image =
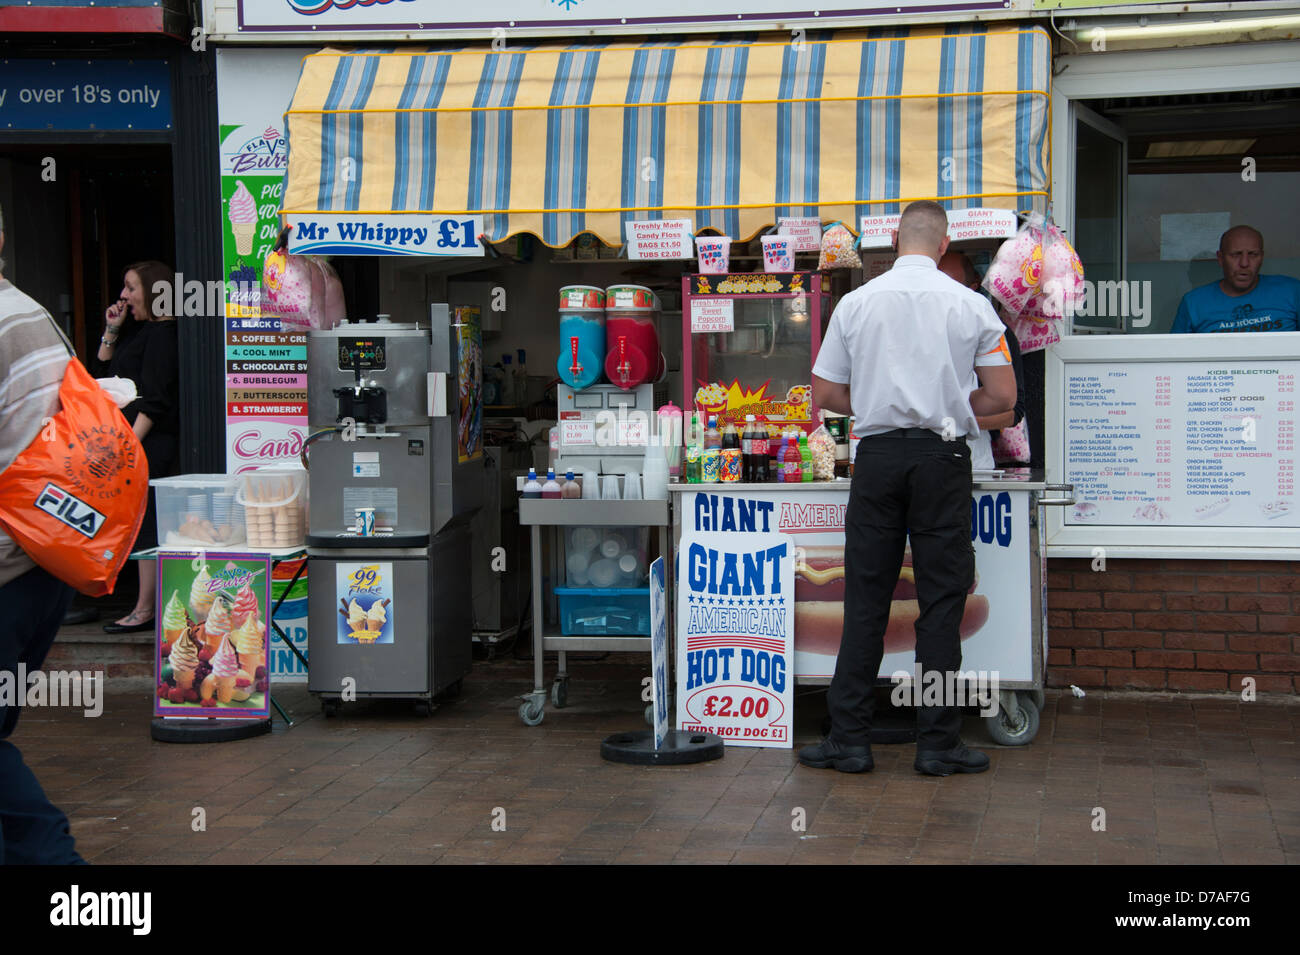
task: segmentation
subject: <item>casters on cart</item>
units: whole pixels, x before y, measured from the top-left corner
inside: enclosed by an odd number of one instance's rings
[[[518,711],[520,719],[525,725],[534,726],[541,724],[544,717],[544,696],[533,694],[523,700]]]
[[[340,708],[340,701],[336,699],[327,699],[321,699],[322,714],[327,718],[332,718],[338,715]]]
[[[417,716],[428,717],[432,715],[434,708],[433,703],[429,700],[417,700],[414,704],[414,711]]]
[[[983,718],[990,735],[996,743],[1006,746],[1022,746],[1032,741],[1038,732],[1040,721],[1040,710],[1033,695],[1042,691],[1014,691],[1004,690],[999,693],[999,710],[995,715]]]
[[[550,698],[553,706],[559,709],[566,707],[568,699],[568,677],[563,677],[555,680],[552,685]]]

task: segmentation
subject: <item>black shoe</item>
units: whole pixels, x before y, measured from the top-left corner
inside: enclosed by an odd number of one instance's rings
[[[94,622],[99,619],[99,613],[98,609],[92,607],[88,608],[80,608],[70,607],[63,618],[62,625],[76,625]]]
[[[956,773],[980,773],[986,771],[990,764],[988,756],[981,752],[968,749],[965,744],[959,741],[955,747],[945,751],[918,751],[914,764],[915,770],[925,774],[940,776],[946,776]]]
[[[874,764],[869,745],[848,746],[840,744],[827,737],[822,743],[801,748],[798,755],[800,763],[813,768],[833,768],[841,772],[850,773],[867,772],[873,770]]]
[[[118,634],[151,631],[155,630],[155,621],[151,619],[145,622],[137,624],[120,624],[115,622],[109,623],[103,625],[103,632],[110,634]]]

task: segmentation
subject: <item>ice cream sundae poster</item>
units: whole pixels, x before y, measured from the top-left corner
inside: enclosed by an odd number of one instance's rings
[[[266,555],[185,552],[160,554],[158,565],[155,716],[168,717],[269,718],[268,633],[271,567]]]
[[[393,571],[391,563],[341,563],[336,566],[336,586],[338,619],[337,640],[338,644],[361,645],[390,645],[394,643],[394,610]]]

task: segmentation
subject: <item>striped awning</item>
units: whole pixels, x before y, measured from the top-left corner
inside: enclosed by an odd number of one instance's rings
[[[692,218],[696,227],[748,240],[783,216],[814,216],[856,227],[861,215],[895,212],[914,198],[937,198],[953,209],[974,206],[1045,210],[1050,178],[1048,158],[1050,39],[1042,28],[985,28],[977,24],[959,28],[846,32],[707,41],[515,45],[506,48],[326,50],[307,56],[287,118],[289,164],[283,209],[287,215],[325,212],[479,214],[493,242],[525,231],[556,247],[587,231],[611,246],[622,244],[624,219]]]

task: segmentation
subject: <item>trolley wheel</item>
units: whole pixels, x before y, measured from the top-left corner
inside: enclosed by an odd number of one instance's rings
[[[538,700],[528,700],[520,704],[519,711],[519,717],[525,725],[534,726],[541,724],[544,716],[544,707],[542,702]]]
[[[417,700],[414,704],[414,711],[417,716],[428,717],[432,715],[433,706],[430,700]]]
[[[1017,691],[1018,716],[1014,719],[1001,707],[994,716],[985,717],[985,723],[990,735],[996,743],[1006,746],[1019,746],[1026,745],[1034,739],[1039,729],[1040,713],[1027,691]]]
[[[332,699],[322,699],[321,704],[323,715],[327,718],[332,718],[338,715],[340,708],[340,704],[338,700]]]
[[[568,694],[567,690],[568,678],[555,680],[551,689],[551,701],[554,707],[561,709],[567,706]]]

